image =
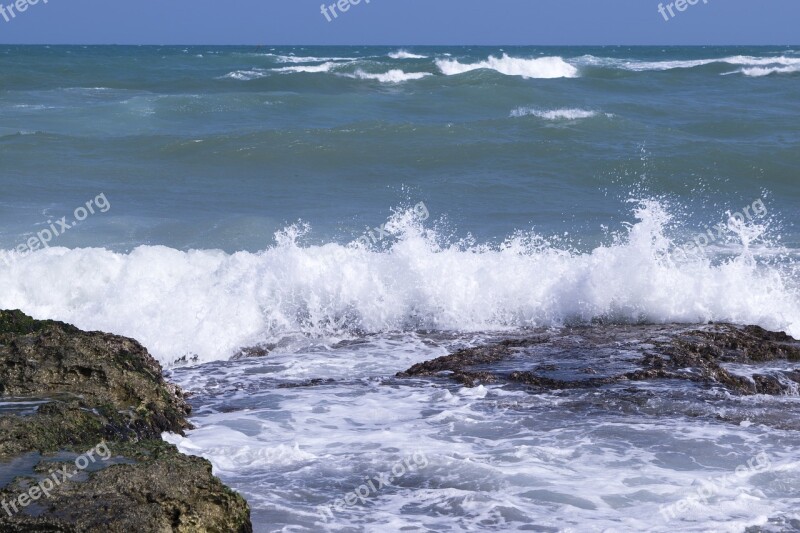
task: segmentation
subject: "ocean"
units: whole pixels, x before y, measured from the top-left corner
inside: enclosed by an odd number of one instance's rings
[[[185,436],[164,435],[183,451],[209,458],[218,476],[249,499],[256,531],[689,531],[800,530],[800,476],[786,451],[800,445],[797,429],[753,419],[738,426],[713,418],[724,411],[776,409],[797,423],[798,394],[771,398],[720,396],[704,417],[648,410],[589,416],[557,394],[393,378],[410,366],[463,348],[528,332],[607,324],[754,324],[800,338],[800,47],[314,47],[0,46],[0,307],[136,338],[163,364],[170,378],[191,393],[196,429]],[[730,473],[761,453],[782,464],[783,481],[770,487],[757,475],[666,521],[659,510],[689,494],[701,480]],[[330,514],[319,510],[399,465],[406,474]]]

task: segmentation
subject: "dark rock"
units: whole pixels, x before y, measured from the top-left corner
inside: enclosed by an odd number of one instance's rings
[[[277,388],[299,388],[320,386],[321,385],[335,383],[335,380],[330,378],[326,379],[318,378],[312,378],[314,379],[305,380],[301,382],[293,383],[282,383],[277,385]]]
[[[423,376],[431,376],[443,371],[449,371],[456,372],[465,368],[483,364],[489,364],[506,359],[518,348],[525,347],[546,342],[548,337],[506,340],[496,344],[483,347],[464,349],[447,356],[440,357],[436,359],[414,365],[406,371],[398,374],[398,377]]]
[[[716,324],[692,329],[682,325],[651,326],[645,325],[632,326],[598,325],[587,327],[568,328],[532,338],[514,339],[479,347],[460,350],[450,355],[414,365],[396,377],[443,377],[471,387],[483,383],[521,384],[543,390],[586,389],[633,381],[684,380],[710,386],[720,386],[736,394],[765,394],[778,395],[792,392],[791,382],[800,383],[800,370],[794,368],[779,372],[755,373],[750,377],[735,374],[724,367],[729,363],[755,365],[772,361],[800,361],[800,342],[783,333],[775,333],[756,326],[736,326],[728,324]],[[585,361],[592,361],[592,369],[585,366]],[[607,368],[600,367],[605,360]]]
[[[242,348],[235,354],[231,358],[231,360],[236,360],[252,358],[259,358],[268,356],[278,345],[273,344],[267,344],[263,345]]]
[[[48,496],[12,512],[0,508],[0,532],[126,532],[131,531],[252,532],[247,502],[212,475],[210,463],[202,458],[183,456],[175,447],[159,439],[164,430],[181,434],[191,427],[186,418],[191,411],[180,389],[164,380],[161,367],[136,340],[98,332],[85,332],[62,322],[35,320],[18,311],[0,311],[0,397],[4,401],[17,399],[34,400],[40,403],[33,413],[0,415],[0,474],[6,461],[30,452],[46,455],[28,472],[13,472],[14,481],[0,490],[0,502],[14,502],[47,476],[41,474],[55,464],[49,456],[56,452],[80,454],[104,442],[114,454],[114,461],[99,463],[100,468],[83,472],[55,488]]]
[[[95,430],[86,434],[81,431],[65,431],[49,437],[33,434],[37,441],[27,444],[9,441],[7,432],[0,433],[0,457],[9,453],[19,453],[20,448],[51,452],[61,444],[91,444],[85,439],[91,437],[93,444],[102,438],[156,438],[164,431],[180,433],[191,427],[185,418],[191,410],[178,387],[166,382],[162,376],[162,368],[137,341],[128,338],[97,332],[83,332],[70,325],[54,321],[35,321],[18,311],[0,311],[0,395],[51,398],[54,402],[39,409],[40,414],[53,420],[53,414],[64,421],[64,429],[87,430],[89,425]],[[34,419],[21,421],[23,426],[39,424]],[[20,423],[0,420],[1,427]],[[96,410],[88,415],[80,415],[80,409]],[[90,419],[101,427],[89,424]],[[77,437],[84,440],[72,443]]]
[[[49,498],[38,500],[38,516],[18,513],[13,518],[3,517],[0,521],[0,531],[52,531],[109,532],[113,533],[170,531],[185,532],[224,532],[251,533],[248,505],[243,498],[223,485],[211,472],[211,465],[204,459],[182,455],[172,446],[162,441],[153,440],[131,445],[111,445],[110,449],[116,458],[128,456],[135,459],[128,464],[116,464],[92,473],[85,481],[67,481],[54,489]],[[34,478],[19,478],[0,493],[2,501],[13,501],[45,475]],[[44,471],[43,462],[35,470]]]

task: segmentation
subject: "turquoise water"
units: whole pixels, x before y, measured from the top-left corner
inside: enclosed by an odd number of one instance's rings
[[[625,200],[634,195],[668,196],[682,206],[681,223],[706,224],[770,191],[770,206],[788,226],[781,233],[787,246],[800,244],[792,222],[798,218],[797,185],[800,54],[790,48],[413,48],[408,52],[425,58],[391,59],[397,48],[77,47],[4,47],[0,50],[0,164],[3,189],[0,244],[10,249],[44,220],[42,214],[63,216],[103,191],[114,205],[111,212],[58,239],[61,246],[101,246],[121,252],[141,244],[256,251],[271,245],[274,232],[300,219],[311,224],[316,242],[349,242],[387,218],[392,207],[424,201],[436,219],[445,214],[457,236],[472,234],[481,242],[501,241],[515,230],[533,230],[545,235],[568,233],[586,247],[602,242],[601,224],[616,228],[632,214]],[[454,73],[492,57],[500,59],[497,68],[530,76],[508,75],[488,68]],[[416,73],[428,76],[397,82],[361,78],[393,71],[400,81]],[[577,118],[551,113],[561,110],[579,111]],[[550,63],[536,64],[541,57],[557,58]]]

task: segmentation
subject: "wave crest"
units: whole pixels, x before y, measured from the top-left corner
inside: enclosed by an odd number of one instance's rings
[[[248,81],[265,77],[270,75],[269,73],[263,70],[239,70],[230,72],[222,77],[233,79],[240,81]]]
[[[746,76],[753,77],[761,77],[776,74],[791,74],[800,72],[800,64],[795,66],[777,67],[761,67],[743,68],[740,72]]]
[[[690,60],[677,60],[647,61],[600,57],[588,55],[575,59],[578,64],[589,66],[614,68],[636,72],[659,71],[664,71],[680,69],[689,69],[717,64],[723,64],[744,67],[739,72],[749,75],[766,75],[764,74],[748,74],[748,72],[758,72],[769,70],[767,74],[775,72],[785,73],[800,71],[800,58],[783,56],[774,57],[732,56],[717,58],[709,58]]]
[[[521,107],[511,111],[510,116],[516,118],[528,116],[535,116],[543,119],[552,121],[565,120],[575,120],[596,117],[598,112],[574,108],[570,108],[550,110],[543,110],[526,107]]]
[[[402,49],[395,52],[389,53],[388,56],[393,59],[426,59],[428,56],[411,53]]]
[[[344,76],[360,79],[371,80],[376,80],[382,83],[399,83],[412,80],[417,80],[433,74],[424,72],[415,72],[407,73],[399,69],[392,69],[385,73],[368,73],[360,69],[358,69],[352,74]]]
[[[301,65],[282,67],[271,69],[276,72],[289,73],[325,73],[329,72],[334,68],[342,65],[342,63],[337,63],[329,61],[318,65]]]
[[[489,69],[508,76],[520,76],[524,78],[552,79],[557,78],[574,78],[579,76],[578,69],[565,61],[560,57],[545,57],[533,59],[514,58],[504,54],[499,58],[490,56],[487,60],[475,63],[467,64],[461,63],[457,60],[441,59],[436,60],[436,65],[444,75],[456,75],[480,69]]]

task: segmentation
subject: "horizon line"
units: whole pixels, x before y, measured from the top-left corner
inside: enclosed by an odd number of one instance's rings
[[[654,47],[658,46],[671,47],[753,47],[761,46],[766,47],[784,46],[789,47],[800,46],[800,43],[784,43],[756,44],[752,43],[738,44],[662,44],[658,43],[652,44],[523,44],[504,43],[484,44],[396,44],[310,44],[306,43],[256,44],[249,43],[231,44],[199,43],[65,43],[0,43],[0,46],[161,46],[216,46],[243,47],[247,46],[264,47],[268,46],[285,47],[291,46],[348,47],[437,47],[458,46],[485,47],[508,46],[555,47]]]

